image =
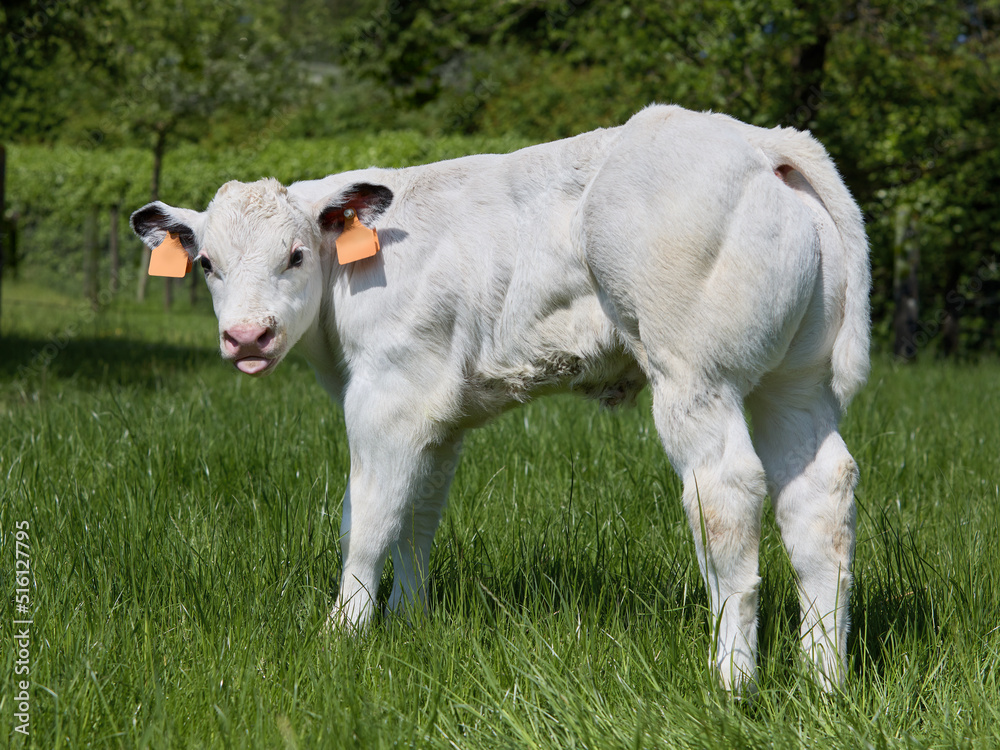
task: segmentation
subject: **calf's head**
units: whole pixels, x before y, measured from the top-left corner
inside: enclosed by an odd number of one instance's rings
[[[272,178],[251,183],[229,182],[222,186],[204,212],[172,207],[158,201],[148,204],[131,215],[131,227],[149,248],[156,248],[170,233],[177,237],[197,267],[204,271],[219,324],[221,355],[246,374],[260,375],[271,371],[310,326],[318,314],[324,289],[323,253],[332,252],[334,238],[344,229],[344,212],[352,208],[363,223],[371,222],[387,208],[394,197],[387,187],[362,183],[352,184],[313,204],[296,196]]]

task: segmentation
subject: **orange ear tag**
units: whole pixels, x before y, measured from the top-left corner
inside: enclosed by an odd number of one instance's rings
[[[336,241],[336,249],[339,263],[343,265],[374,256],[380,248],[377,231],[364,226],[360,221],[353,209],[348,209],[344,211],[345,226],[343,231]]]
[[[151,252],[148,275],[178,278],[184,277],[192,267],[192,261],[177,235],[169,233],[165,239]]]

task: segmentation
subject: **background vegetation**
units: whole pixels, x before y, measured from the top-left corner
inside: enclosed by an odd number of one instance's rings
[[[0,10],[4,49],[0,59],[0,141],[9,144],[6,218],[15,220],[17,269],[82,277],[96,257],[109,241],[111,206],[121,206],[113,223],[152,196],[203,207],[223,180],[273,174],[289,181],[372,163],[405,165],[484,148],[503,150],[617,123],[654,100],[723,111],[759,125],[808,127],[827,145],[867,215],[874,265],[874,317],[878,333],[903,357],[912,357],[933,339],[942,352],[966,354],[996,348],[1000,285],[997,255],[1000,244],[1000,160],[996,124],[1000,115],[1000,2],[741,0],[630,2],[599,0],[406,1],[402,0],[255,0],[140,2],[132,0],[14,0]],[[439,150],[439,139],[474,135],[480,139]],[[138,245],[129,238],[121,249],[134,268]]]

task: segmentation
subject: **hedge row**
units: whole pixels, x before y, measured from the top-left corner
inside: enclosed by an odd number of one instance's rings
[[[78,268],[82,229],[87,211],[100,210],[103,233],[107,231],[106,209],[118,204],[124,216],[149,201],[152,164],[152,153],[134,148],[88,149],[65,146],[15,146],[7,148],[7,214],[16,217],[19,237],[18,250],[21,262],[44,265],[67,271]],[[452,136],[429,138],[412,130],[377,134],[360,134],[337,139],[291,140],[268,137],[266,132],[239,147],[210,151],[193,144],[183,144],[165,155],[159,198],[174,205],[204,208],[222,183],[233,179],[248,181],[270,176],[287,183],[370,166],[401,167],[483,152],[507,152],[528,144],[523,139]]]

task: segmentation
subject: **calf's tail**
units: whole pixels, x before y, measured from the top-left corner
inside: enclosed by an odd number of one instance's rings
[[[801,173],[810,184],[830,215],[843,244],[843,286],[841,292],[842,315],[831,354],[832,388],[842,407],[846,406],[867,380],[869,368],[870,326],[869,297],[871,278],[867,237],[861,212],[823,146],[808,133],[789,128],[762,129],[746,126],[749,140],[763,151],[778,174],[789,167]]]

